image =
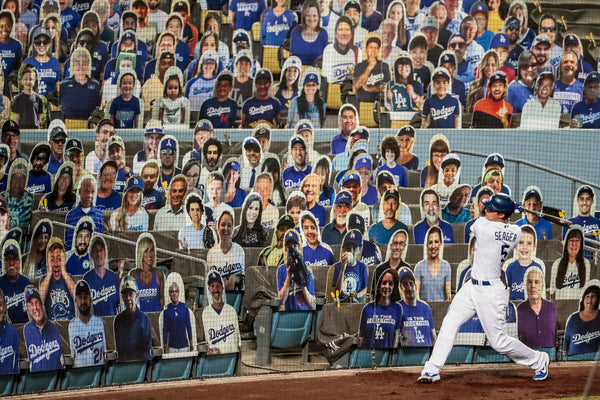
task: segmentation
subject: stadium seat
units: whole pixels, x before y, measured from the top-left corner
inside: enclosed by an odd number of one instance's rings
[[[369,128],[373,128],[378,126],[378,125],[374,118],[373,113],[374,107],[374,103],[370,102],[360,102],[359,107],[359,120],[361,125]]]
[[[139,383],[144,382],[149,362],[145,361],[136,362],[114,363],[108,367],[105,381],[106,385],[114,385],[130,383]]]
[[[281,72],[281,68],[277,57],[278,51],[278,47],[263,47],[262,61],[261,63],[262,67],[269,69],[273,75],[280,74]]]
[[[94,367],[71,368],[67,369],[61,381],[60,389],[78,389],[99,386],[102,373],[102,366],[92,366]]]
[[[536,350],[547,353],[549,356],[551,361],[555,361],[557,358],[557,351],[556,347],[551,347],[549,348],[540,348],[536,349]]]
[[[595,360],[596,354],[598,353],[594,352],[590,352],[592,353],[584,353],[580,354],[563,356],[563,360],[566,361],[574,361],[591,360]]]
[[[83,120],[75,119],[65,119],[65,125],[67,129],[67,130],[84,129],[88,129],[89,121],[88,123],[88,120],[81,119]]]
[[[341,92],[341,85],[337,83],[329,83],[327,86],[327,100],[326,105],[327,109],[332,110],[338,110],[342,107]]]
[[[59,371],[51,371],[35,372],[33,373],[28,371],[18,377],[17,393],[20,394],[35,392],[54,390],[57,386]]]
[[[310,334],[314,311],[284,311],[286,312],[273,311],[279,309],[280,299],[266,301],[260,309],[255,320],[254,329],[257,339],[256,365],[268,365],[270,362],[270,347],[284,349],[302,346],[303,361],[308,362],[308,341]]]
[[[387,365],[389,356],[389,350],[383,349],[355,349],[351,352],[350,359],[350,368],[365,368],[374,366],[382,367]]]
[[[243,291],[227,291],[226,294],[227,304],[231,305],[235,310],[237,315],[239,315],[241,306],[241,304],[244,293]]]
[[[193,363],[196,356],[196,352],[190,352],[190,357],[181,357],[182,354],[176,354],[180,357],[175,357],[169,358],[164,355],[161,359],[155,362],[152,367],[152,381],[162,381],[169,380],[186,379],[190,377]]]
[[[392,366],[401,366],[418,365],[422,365],[428,360],[430,355],[431,349],[430,347],[398,347],[394,352],[391,363]]]
[[[260,22],[256,22],[252,25],[251,36],[252,41],[260,41],[260,36],[261,24]]]
[[[239,353],[230,353],[226,354],[204,355],[199,358],[195,376],[200,378],[230,376],[235,374],[237,361]]]
[[[511,360],[506,356],[498,353],[490,347],[485,346],[483,347],[479,347],[476,349],[475,358],[475,363],[497,363],[510,362]]]
[[[11,394],[13,389],[15,379],[15,375],[3,375],[1,376],[0,377],[0,395],[4,396],[7,395]]]

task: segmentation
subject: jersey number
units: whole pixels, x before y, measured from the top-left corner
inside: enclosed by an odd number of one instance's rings
[[[102,358],[102,352],[101,348],[95,348],[93,352],[94,358],[94,364],[97,364],[101,362]]]
[[[508,250],[510,247],[509,245],[505,244],[501,246],[501,262],[504,263],[508,256]]]

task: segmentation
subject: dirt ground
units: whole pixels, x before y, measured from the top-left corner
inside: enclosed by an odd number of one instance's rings
[[[175,399],[180,400],[208,398],[215,399],[243,398],[248,399],[318,399],[331,400],[341,398],[345,400],[358,399],[472,399],[551,399],[582,396],[593,362],[565,363],[551,363],[549,379],[539,382],[532,380],[533,371],[525,367],[509,364],[446,366],[440,382],[426,385],[416,383],[420,368],[387,368],[375,370],[345,370],[253,376],[131,385],[74,391],[45,393],[34,398],[38,399],[76,399],[155,400]],[[600,372],[595,378],[590,395],[600,396]]]

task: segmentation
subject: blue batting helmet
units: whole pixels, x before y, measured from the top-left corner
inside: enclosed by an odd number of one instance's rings
[[[483,200],[483,204],[485,208],[495,212],[504,213],[506,218],[510,217],[515,210],[515,204],[509,196],[503,193],[496,193],[488,199]]]

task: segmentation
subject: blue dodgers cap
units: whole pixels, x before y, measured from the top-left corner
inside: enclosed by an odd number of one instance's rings
[[[81,280],[77,282],[75,289],[75,295],[77,296],[81,294],[86,294],[90,295],[91,293],[90,288],[88,284],[85,280]]]
[[[17,240],[15,241],[20,242],[23,235],[21,228],[17,227],[13,227],[15,228],[10,229],[6,235],[5,240],[12,239]]]
[[[434,71],[431,78],[431,81],[435,81],[435,79],[440,78],[444,78],[450,81],[450,76],[449,71],[442,67],[439,67],[434,70]]]
[[[507,79],[505,73],[502,71],[496,71],[490,78],[489,83],[490,85],[497,81],[498,81],[502,82],[506,87],[507,83]]]
[[[484,167],[486,167],[491,164],[500,164],[503,168],[504,166],[504,159],[502,155],[498,153],[494,153],[492,154],[491,154],[487,157],[485,162]]]
[[[284,240],[284,245],[286,248],[289,242],[293,242],[299,245],[301,244],[301,240],[298,232],[294,229],[291,229],[286,232]]]
[[[461,32],[456,32],[458,33],[453,33],[450,37],[448,41],[449,43],[453,38],[458,37],[459,37],[465,40],[466,42],[466,36]]]
[[[296,134],[305,130],[310,130],[311,132],[315,129],[314,128],[312,124],[309,120],[300,120],[302,121],[297,124],[295,131]]]
[[[430,29],[439,30],[439,24],[436,18],[432,16],[427,16],[421,25],[420,30]]]
[[[341,186],[343,187],[345,183],[350,181],[354,180],[360,183],[361,183],[361,180],[359,174],[354,170],[350,170],[344,175],[341,182]]]
[[[589,194],[593,199],[594,197],[594,191],[590,186],[586,185],[584,185],[579,188],[577,192],[577,197],[581,196],[581,194],[585,193]]]
[[[306,143],[303,137],[298,135],[295,135],[291,140],[290,144],[290,148],[292,148],[294,145],[300,143],[306,150]]]
[[[506,34],[502,33],[498,33],[493,36],[493,37],[490,43],[490,49],[493,49],[501,47],[509,48],[508,38],[507,38]]]
[[[346,233],[343,240],[342,247],[343,247],[350,244],[354,245],[358,247],[361,247],[363,242],[362,234],[357,230],[353,229]]]
[[[18,258],[19,254],[19,250],[18,246],[14,244],[9,244],[4,250],[4,257],[13,256]]]
[[[160,143],[160,150],[169,148],[173,149],[177,149],[177,145],[176,141],[172,138],[170,137],[166,137],[168,138],[163,138]]]
[[[308,83],[313,82],[319,84],[319,77],[314,73],[308,73],[304,78],[303,85],[305,85]]]
[[[352,137],[357,135],[361,138],[359,139],[369,140],[369,138],[370,134],[368,129],[366,127],[362,126],[359,126],[353,130],[350,134]]]
[[[218,283],[222,285],[223,283],[221,277],[221,275],[215,270],[211,271],[210,271],[207,278],[207,283],[209,287],[212,283]]]
[[[346,203],[350,205],[353,203],[352,195],[347,191],[346,190],[342,190],[337,193],[334,200],[334,205],[337,205],[341,203]]]
[[[30,299],[35,298],[37,298],[41,303],[41,297],[38,291],[35,287],[31,286],[29,286],[25,288],[25,298],[26,302],[29,302]]]
[[[392,173],[390,171],[384,170],[380,171],[377,175],[376,181],[376,185],[379,186],[385,182],[383,181],[386,181],[390,183],[395,184],[395,180]]]
[[[511,16],[506,19],[504,24],[506,28],[513,26],[518,26],[519,28],[521,24],[518,18]]]
[[[215,50],[209,49],[203,53],[202,58],[201,56],[202,63],[208,61],[212,61],[217,64],[218,64],[218,54]]]
[[[71,138],[66,142],[65,149],[68,152],[72,150],[77,150],[75,151],[83,152],[84,151],[82,142],[79,139],[75,138]]]
[[[40,26],[35,31],[33,35],[33,39],[43,35],[47,36],[49,38],[53,37],[52,36],[50,32],[50,31],[45,28]]]
[[[51,7],[60,8],[59,3],[55,0],[44,0],[42,4],[42,8]]]
[[[256,73],[255,78],[255,82],[262,79],[265,79],[271,82],[272,81],[272,77],[269,71],[268,70],[263,68]]]
[[[351,230],[354,229],[360,231],[361,233],[365,232],[365,222],[363,217],[359,214],[355,212],[352,212],[347,218],[347,229]]]
[[[133,189],[138,189],[143,190],[143,181],[140,177],[136,176],[133,176],[128,180],[127,185],[126,192],[128,192]]]
[[[472,5],[470,10],[469,13],[470,15],[474,15],[475,13],[480,12],[485,13],[487,16],[489,12],[489,9],[485,3],[481,1],[478,1]]]
[[[258,125],[262,125],[256,129],[253,133],[253,134],[255,138],[263,137],[269,139],[271,138],[271,131],[267,124],[260,124]]]
[[[584,84],[584,86],[588,85],[588,84],[596,82],[596,83],[600,83],[600,73],[599,73],[595,71],[590,73],[589,73],[586,78]]]
[[[439,65],[447,64],[448,63],[453,65],[456,66],[456,57],[454,53],[452,52],[446,52],[440,57],[439,61]]]
[[[524,198],[525,201],[529,199],[530,197],[535,196],[541,201],[542,197],[541,194],[537,188],[533,187],[534,188],[531,188],[525,193]]]
[[[363,167],[367,167],[372,170],[372,164],[373,164],[371,156],[368,154],[362,153],[355,159],[353,167],[354,170],[358,170],[358,169]]]
[[[46,221],[41,221],[36,228],[36,229],[33,235],[34,238],[41,236],[39,235],[46,234],[51,235],[52,233],[52,228],[50,222]]]
[[[403,267],[398,271],[399,279],[400,282],[405,275],[410,277],[411,280],[415,281],[415,278],[413,273],[410,269],[406,267]]]
[[[94,224],[92,221],[86,220],[77,225],[77,233],[83,230],[88,230],[93,233],[94,228]]]
[[[199,120],[195,127],[195,133],[202,130],[207,131],[213,132],[214,128],[211,122],[212,121],[210,121],[206,119],[201,119],[203,120]]]
[[[226,175],[229,170],[234,169],[238,171],[239,173],[241,170],[240,164],[238,161],[232,160],[234,161],[229,161],[224,165],[223,170],[223,175]]]
[[[395,199],[399,202],[400,196],[399,191],[395,188],[390,188],[384,193],[383,197],[383,201],[385,201],[390,198],[394,198]]]
[[[135,44],[136,42],[136,38],[135,34],[131,31],[127,30],[122,36],[120,40],[123,41],[128,40],[132,40]]]

